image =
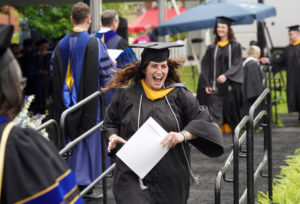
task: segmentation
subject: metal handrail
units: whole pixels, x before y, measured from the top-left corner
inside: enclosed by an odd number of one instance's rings
[[[234,150],[232,150],[229,156],[226,161],[224,166],[222,168],[218,173],[216,178],[215,191],[215,203],[218,204],[221,202],[221,190],[220,192],[221,186],[221,178],[225,176],[232,161],[235,156],[234,154]],[[247,116],[246,115],[236,127],[235,129],[234,140],[234,147],[237,146],[237,150],[239,148],[239,144],[241,144],[245,138],[245,133],[243,133],[239,141],[239,136],[242,129],[249,121],[249,117]],[[233,181],[234,182],[238,181],[234,178]]]
[[[248,130],[250,120],[249,116],[244,116],[244,117],[240,123],[240,126],[237,126],[235,129],[234,135],[233,152],[234,157],[233,170],[233,176],[234,180],[233,187],[234,197],[233,195],[234,200],[234,204],[236,204],[238,203],[239,193],[239,148],[242,142],[240,142],[239,137],[242,127],[246,127],[246,129]],[[248,131],[247,131],[245,133],[246,136],[240,139],[246,140],[244,139],[246,139],[248,135]]]
[[[60,140],[61,140],[59,132],[59,127],[57,123],[54,119],[51,119],[42,124],[34,130],[39,131],[40,131],[48,127],[53,126],[55,130],[54,132],[56,133],[56,137],[54,138],[57,138],[57,145],[54,140],[54,143],[59,149],[60,145]]]
[[[60,121],[60,126],[62,130],[62,133],[63,143],[65,139],[65,120],[67,116],[71,113],[75,111],[84,105],[88,102],[89,102],[97,97],[99,97],[100,101],[100,115],[102,118],[103,114],[103,100],[102,93],[99,91],[97,91],[95,92],[89,96],[78,102],[78,103],[67,109],[61,114]]]
[[[101,180],[106,177],[107,173],[108,174],[115,169],[116,163],[114,163],[107,169],[98,177],[90,184],[82,191],[81,190],[80,196],[83,196],[84,195],[89,191]]]
[[[251,121],[254,121],[254,115],[255,111],[261,103],[265,98],[270,91],[269,87],[268,89],[267,87],[260,95],[252,105],[250,108],[249,112],[249,116]]]
[[[264,167],[268,164],[268,174],[269,198],[272,199],[272,160],[271,127],[272,116],[271,111],[271,106],[270,89],[266,88],[253,104],[250,108],[249,116],[245,116],[234,130],[234,134],[233,149],[222,168],[218,173],[216,177],[215,194],[215,203],[217,204],[221,203],[221,195],[220,191],[221,187],[221,178],[224,178],[233,159],[233,178],[234,204],[243,203],[247,196],[247,203],[254,203],[254,181],[256,181],[259,175],[262,171]],[[265,119],[267,126],[264,126],[264,155],[262,160],[259,165],[254,174],[253,173],[253,148],[254,144],[253,140],[253,130],[256,125],[263,119]],[[247,137],[247,187],[244,192],[240,200],[239,196],[239,149],[242,144]],[[258,113],[256,117],[254,117],[255,111],[259,106],[265,99],[267,97],[267,111],[263,110]],[[246,126],[246,130],[241,136],[241,130]]]
[[[63,149],[59,151],[59,155],[62,156],[69,150],[75,146],[77,144],[87,137],[92,133],[101,128],[103,124],[103,120],[102,122],[92,127],[92,128],[85,132],[75,139],[67,144]]]
[[[100,104],[100,117],[103,118],[104,114],[104,103],[102,94],[100,91],[96,91],[96,92],[85,98],[76,104],[69,108],[64,111],[61,116],[60,120],[60,124],[62,132],[62,137],[64,142],[65,140],[65,120],[68,115],[73,112],[80,108],[84,105],[97,97],[99,98]],[[102,121],[101,123],[97,124],[91,128],[74,140],[73,141],[68,143],[59,153],[61,155],[65,154],[66,152],[88,136],[93,132],[101,128],[101,127],[103,123]],[[101,146],[102,172],[105,172],[106,170],[105,146],[104,142],[105,142],[103,137],[101,137]],[[107,203],[107,186],[106,177],[103,177],[103,190],[103,203]],[[80,195],[85,195],[83,194],[89,191],[85,191]]]
[[[262,172],[263,168],[264,168],[266,163],[268,160],[269,159],[265,156],[269,155],[267,149],[264,144],[264,155],[262,160],[259,164],[254,174],[252,174],[253,170],[253,165],[252,167],[247,166],[247,182],[248,180],[248,178],[253,179],[253,186],[260,172]],[[254,119],[252,125],[254,127],[265,117],[267,116],[267,111],[263,110],[258,113],[258,114]],[[248,182],[247,183],[247,187],[243,193],[240,199],[239,198],[239,203],[244,203],[246,198],[247,198],[248,190],[252,186],[248,187]],[[253,137],[253,135],[249,135],[248,137]],[[263,139],[266,140],[266,137]],[[249,155],[246,156],[249,158]],[[253,197],[254,199],[254,194],[253,195],[252,199]],[[247,148],[248,150],[248,146],[247,144]],[[250,193],[252,192],[250,189]],[[248,169],[249,167],[250,169],[250,170]],[[266,128],[265,126],[264,128]],[[235,166],[234,168],[236,168]],[[253,191],[254,192],[254,188]],[[249,203],[249,200],[248,201]]]
[[[267,110],[268,108],[268,115],[271,115],[270,106],[271,106],[270,101],[270,89],[266,88],[263,92],[257,99],[250,108],[249,114],[250,120],[249,135],[247,135],[247,195],[248,193],[247,199],[247,203],[254,203],[254,176],[253,171],[254,167],[253,163],[254,159],[254,143],[253,132],[255,119],[254,117],[255,111],[259,106],[265,99],[268,94],[268,103]],[[267,116],[268,125],[268,131],[264,131],[265,135],[264,139],[265,143],[265,151],[271,150],[271,144],[269,144],[269,140],[271,140],[270,135],[271,137],[270,127],[272,122],[268,121],[269,118]],[[272,164],[270,162],[268,167],[269,173],[269,179],[273,180],[272,179],[272,170],[269,170],[272,168]],[[267,115],[267,114],[261,114],[256,117],[260,117],[261,120],[262,116]],[[271,154],[267,155],[271,157],[267,159],[272,161]],[[271,192],[273,188],[269,186],[269,192]],[[266,147],[266,142],[268,145],[268,147]],[[264,129],[266,128],[265,126]]]

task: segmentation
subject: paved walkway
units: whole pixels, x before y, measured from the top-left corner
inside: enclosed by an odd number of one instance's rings
[[[194,172],[199,175],[200,180],[200,184],[196,186],[191,186],[190,191],[190,196],[187,204],[214,204],[214,197],[215,179],[217,172],[221,169],[231,150],[232,137],[231,134],[224,134],[225,148],[225,154],[218,158],[210,158],[205,156],[196,150],[192,148],[192,168]],[[296,128],[294,127],[297,121],[297,114],[284,114],[279,116],[285,127],[281,128],[273,128],[272,134],[273,138],[272,140],[273,144],[273,176],[280,174],[280,166],[285,165],[284,161],[287,155],[293,154],[295,150],[300,147],[300,128]],[[254,163],[256,167],[262,159],[263,151],[263,135],[259,133],[255,133],[255,145],[254,149],[255,153],[254,158]],[[226,183],[222,180],[222,191],[221,198],[222,204],[233,204],[233,187],[232,183]],[[246,159],[240,159],[240,190],[241,195],[246,185]],[[259,177],[255,185],[256,191],[258,190],[267,191],[267,179]],[[111,186],[112,179],[108,179],[109,184],[108,195],[108,204],[115,204],[112,193]],[[90,204],[102,203],[101,199],[98,200],[88,201],[84,202]],[[232,174],[230,170],[228,176],[229,178]]]

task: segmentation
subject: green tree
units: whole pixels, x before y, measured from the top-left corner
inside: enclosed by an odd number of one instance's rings
[[[104,7],[101,9],[105,10],[108,9],[112,9],[117,11],[121,17],[127,17],[131,15],[135,11],[136,7],[134,3],[103,3],[102,7]]]
[[[69,4],[67,5],[58,6],[48,5],[22,6],[17,6],[16,8],[20,13],[20,18],[23,18],[25,23],[21,23],[21,27],[24,29],[28,28],[28,26],[37,30],[43,37],[50,38],[55,38],[60,37],[68,33],[72,27],[70,21],[71,11],[73,4]],[[133,10],[135,10],[134,4],[130,3],[103,3],[103,10],[109,9],[113,9],[119,12],[120,16],[127,16],[131,14]]]
[[[23,18],[25,23],[20,24],[24,30],[28,26],[35,29],[43,36],[49,38],[55,38],[60,37],[64,35],[69,32],[72,27],[70,20],[72,5],[55,6],[49,5],[37,5],[33,6],[19,6],[15,8],[20,12],[20,17]]]

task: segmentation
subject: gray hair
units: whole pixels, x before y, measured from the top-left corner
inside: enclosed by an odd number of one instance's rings
[[[101,22],[103,26],[108,26],[112,25],[112,24],[116,19],[118,15],[118,13],[114,10],[106,10],[102,12],[101,17]]]

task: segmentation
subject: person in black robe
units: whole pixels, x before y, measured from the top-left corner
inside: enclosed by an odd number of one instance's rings
[[[300,91],[299,86],[300,88],[300,82],[299,78],[300,74],[300,25],[294,25],[289,27],[289,37],[290,43],[283,51],[283,55],[276,59],[261,58],[261,63],[265,64],[269,62],[272,66],[272,72],[276,73],[282,69],[286,69],[287,77],[287,88],[286,90],[287,96],[288,112],[297,112],[299,113],[297,126],[300,127]]]
[[[244,86],[244,100],[242,108],[242,116],[249,115],[249,110],[251,106],[263,91],[265,87],[265,75],[260,66],[259,60],[260,54],[260,49],[258,46],[254,45],[252,46],[251,46],[248,52],[248,56],[246,60],[243,63]]]
[[[53,75],[52,79],[54,104],[54,113],[55,119],[59,121],[62,113],[82,100],[105,87],[106,83],[112,79],[111,76],[117,68],[108,55],[105,44],[100,40],[92,36],[87,32],[91,22],[90,9],[88,5],[82,2],[78,2],[73,6],[72,11],[71,21],[74,27],[71,32],[61,39],[54,52],[52,59],[53,63],[51,68]],[[102,173],[101,152],[101,132],[98,130],[93,132],[86,138],[78,143],[74,148],[73,153],[68,159],[68,163],[76,176],[79,187],[83,189],[94,181]],[[96,125],[100,123],[102,118],[100,107],[100,99],[97,97],[84,105],[66,117],[65,126],[65,137],[63,143],[67,143],[89,130]],[[103,94],[104,106],[108,106],[115,91],[111,90]],[[99,197],[100,195],[96,192],[87,197]],[[108,165],[110,160],[106,153],[107,161]]]
[[[79,192],[74,175],[65,162],[59,155],[57,149],[39,133],[29,128],[22,128],[16,125],[12,121],[13,117],[20,111],[23,97],[21,92],[24,91],[26,79],[22,78],[22,73],[19,64],[8,47],[13,30],[13,27],[8,25],[0,25],[0,120],[0,199],[2,204],[21,203],[51,203],[55,204],[62,203],[84,203],[79,195]]]
[[[242,65],[242,56],[240,43],[236,42],[234,34],[230,24],[235,20],[225,17],[218,17],[215,29],[216,38],[214,43],[208,47],[201,63],[202,70],[200,75],[197,93],[197,97],[200,104],[207,103],[210,113],[215,121],[221,126],[227,122],[230,126],[233,131],[241,119],[240,109],[242,105],[243,98],[242,89],[243,80]]]
[[[104,90],[112,88],[117,88],[116,92],[108,109],[104,122],[102,132],[108,141],[108,150],[113,157],[122,146],[139,128],[150,116],[159,123],[168,133],[166,137],[161,141],[162,145],[170,149],[166,154],[143,179],[139,178],[124,162],[115,156],[116,164],[113,185],[113,191],[117,204],[129,203],[136,204],[141,203],[182,204],[187,203],[189,195],[190,177],[196,182],[195,176],[192,172],[190,166],[190,144],[206,155],[213,157],[221,156],[224,151],[222,134],[218,126],[209,115],[207,107],[199,105],[196,99],[190,91],[180,82],[180,78],[176,70],[184,62],[169,59],[169,47],[182,46],[175,43],[150,43],[138,44],[133,46],[145,48],[141,55],[141,61],[116,72],[115,79],[111,81]]]

